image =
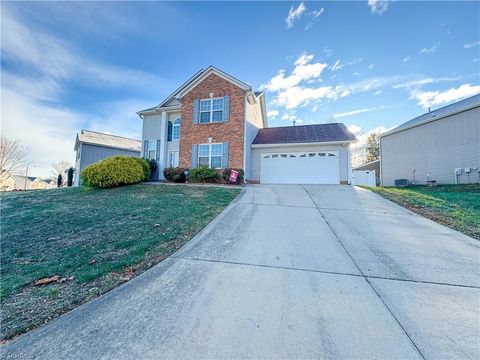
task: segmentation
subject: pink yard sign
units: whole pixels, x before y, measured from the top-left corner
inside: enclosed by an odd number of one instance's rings
[[[237,182],[238,174],[239,174],[238,171],[234,170],[231,170],[230,176],[229,177],[229,181],[233,183]]]

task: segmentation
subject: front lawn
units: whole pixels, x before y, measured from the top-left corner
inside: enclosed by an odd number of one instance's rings
[[[375,192],[388,199],[428,218],[457,230],[477,239],[480,239],[480,184],[442,185],[432,187],[423,186],[401,187],[380,187],[372,188],[368,187],[368,189]]]
[[[173,253],[202,229],[235,198],[240,190],[231,188],[157,185],[135,185],[126,187],[102,190],[83,188],[57,189],[16,193],[3,193],[0,198],[1,222],[1,339],[8,339],[18,334],[29,330],[108,291],[151,267]],[[58,280],[47,285],[33,285],[36,280],[58,275]]]

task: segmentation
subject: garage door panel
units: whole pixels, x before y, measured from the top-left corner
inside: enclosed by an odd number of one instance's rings
[[[316,151],[298,152],[270,153],[261,154],[261,183],[288,184],[339,184],[339,152],[315,150]]]

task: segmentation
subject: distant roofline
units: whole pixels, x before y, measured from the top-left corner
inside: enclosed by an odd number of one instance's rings
[[[115,137],[129,140],[136,141],[140,142],[141,144],[141,140],[125,137],[124,136],[114,135],[108,133],[104,133],[96,131],[94,131],[86,129],[82,129],[81,132],[86,131],[93,133]]]
[[[436,116],[436,112],[449,107],[458,103],[464,101],[478,97],[480,98],[480,94],[472,96],[450,104],[420,115],[413,118],[399,125],[393,129],[384,133],[380,134],[379,137],[381,138],[414,128],[422,125],[442,119],[453,115],[473,109],[480,106],[480,101],[471,105],[466,106],[459,108],[453,109],[452,111]],[[430,114],[431,112],[432,116],[421,121],[415,122],[410,125],[403,127],[402,126],[407,123],[423,116]]]

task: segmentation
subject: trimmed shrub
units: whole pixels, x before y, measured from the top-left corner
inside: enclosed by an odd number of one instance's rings
[[[219,176],[216,170],[207,166],[200,166],[198,167],[190,170],[189,178],[187,179],[191,182],[198,183],[213,183],[218,182],[219,178]]]
[[[151,175],[154,174],[154,173],[157,169],[157,163],[155,159],[143,159],[149,164],[150,170]]]
[[[243,169],[229,168],[224,168],[222,172],[222,176],[225,183],[238,185],[243,183],[244,175],[244,171]],[[238,172],[239,173],[236,182],[233,182],[229,181],[229,178],[232,170],[234,170]]]
[[[142,168],[144,175],[143,181],[149,181],[151,177],[151,171],[149,162],[147,160],[140,158],[134,158],[142,167]]]
[[[165,168],[163,172],[165,179],[171,182],[182,183],[186,181],[185,171],[186,169],[185,168],[177,167],[168,167],[170,168]]]
[[[91,187],[100,188],[107,188],[142,182],[145,176],[143,167],[136,158],[125,156],[115,156],[100,161],[85,168],[81,173],[81,177],[84,184]]]
[[[73,185],[73,181],[74,169],[75,168],[71,167],[68,169],[67,178],[67,186],[70,187]]]

